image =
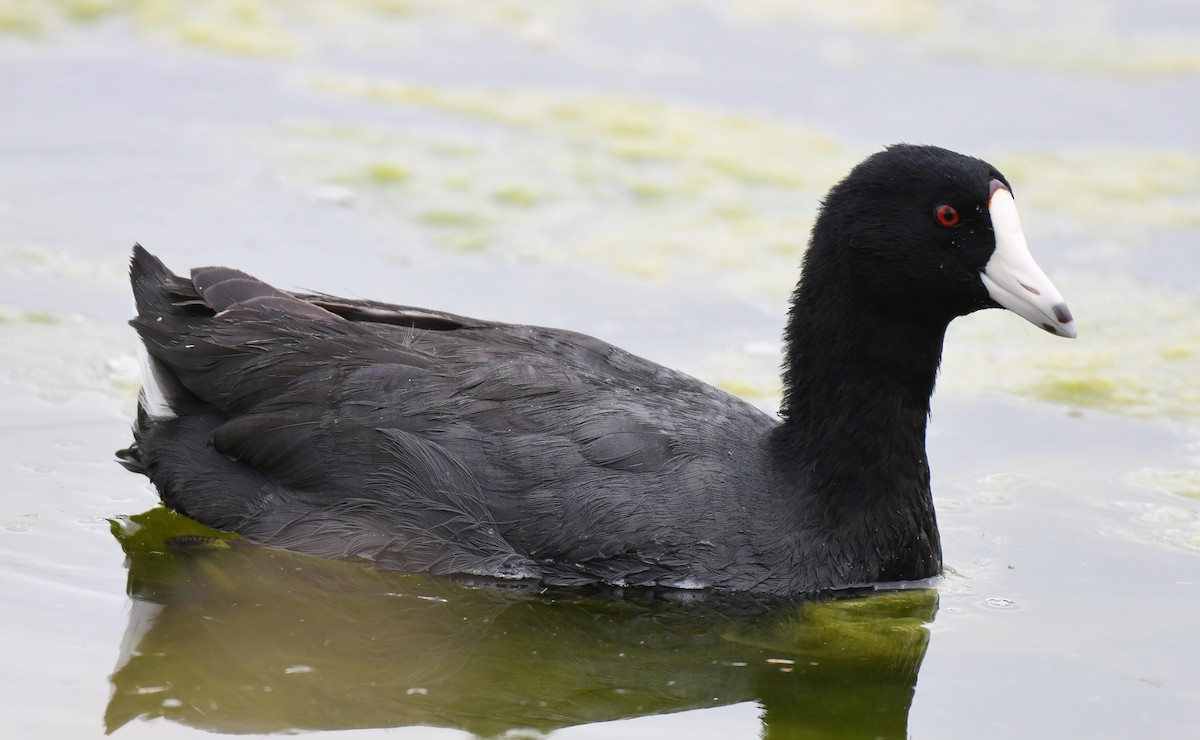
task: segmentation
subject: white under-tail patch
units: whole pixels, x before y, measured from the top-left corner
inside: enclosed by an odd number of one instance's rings
[[[170,405],[160,375],[158,364],[150,355],[144,343],[139,341],[138,350],[138,356],[140,372],[143,387],[139,397],[139,403],[149,416],[156,419],[167,419],[176,417],[176,413]]]

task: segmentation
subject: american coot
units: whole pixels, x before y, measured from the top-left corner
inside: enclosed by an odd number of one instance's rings
[[[1005,307],[1058,336],[1074,337],[1074,322],[1061,296],[1028,253],[1009,183],[985,161],[930,146],[896,145],[867,158],[829,192],[816,222],[786,323],[780,420],[711,386],[585,335],[557,329],[505,324],[385,303],[286,293],[233,268],[205,267],[179,278],[140,246],[134,246],[131,275],[138,315],[132,322],[144,344],[145,376],[132,447],[119,453],[126,466],[151,478],[166,505],[216,529],[235,531],[254,543],[332,558],[359,559],[397,570],[526,580],[548,585],[653,586],[794,595],[865,584],[938,575],[942,561],[923,439],[945,331],[952,318],[988,307]]]

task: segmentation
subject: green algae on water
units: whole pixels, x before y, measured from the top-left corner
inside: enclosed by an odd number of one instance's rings
[[[1194,459],[1192,467],[1184,469],[1167,470],[1159,469],[1146,469],[1137,471],[1131,475],[1129,479],[1131,483],[1141,488],[1157,491],[1193,500],[1200,500],[1200,459]]]
[[[1200,419],[1200,355],[1187,348],[1200,346],[1200,299],[1183,291],[1160,286],[1150,287],[1131,278],[1109,275],[1081,274],[1054,276],[1077,317],[1080,338],[1067,342],[1025,325],[1008,313],[988,310],[954,322],[948,334],[939,386],[957,392],[1000,391],[1075,408],[1101,411],[1139,418],[1158,418],[1188,421]]]
[[[1076,230],[1130,239],[1139,237],[1148,229],[1171,227],[1200,230],[1200,196],[1196,185],[1200,180],[1200,153],[1180,150],[1114,148],[1096,149],[1068,149],[1052,151],[1018,151],[999,154],[995,160],[1014,184],[1023,216],[1029,213],[1027,227],[1045,223],[1060,228],[1065,217]]]
[[[384,161],[370,165],[367,170],[367,176],[370,181],[380,184],[398,184],[406,182],[413,175],[409,169],[398,163]]]
[[[428,229],[425,240],[458,251],[475,249],[550,262],[592,262],[639,279],[718,282],[774,304],[789,293],[819,196],[858,158],[824,134],[797,122],[631,97],[521,90],[500,91],[442,88],[385,81],[325,76],[313,80],[319,90],[385,101],[426,111],[430,119],[398,130],[292,121],[280,131],[263,132],[255,147],[312,189],[331,183],[351,189],[375,210]],[[390,178],[390,166],[403,161],[403,178]],[[447,116],[465,125],[439,125]]]
[[[0,379],[28,388],[30,395],[55,404],[75,404],[96,401],[116,413],[126,413],[133,407],[140,384],[137,380],[137,361],[127,344],[128,335],[116,328],[99,324],[74,314],[0,306],[0,344],[10,356],[21,359],[20,363],[9,363],[0,369]]]
[[[1038,4],[985,5],[941,3],[930,0],[870,0],[841,4],[809,0],[746,0],[736,3],[711,1],[643,0],[618,4],[645,14],[665,16],[688,7],[713,15],[722,23],[753,28],[814,27],[866,35],[883,43],[831,52],[833,64],[868,66],[879,62],[894,43],[942,60],[1069,71],[1076,74],[1165,77],[1193,73],[1200,68],[1200,39],[1185,27],[1149,23],[1133,29],[1103,3],[1064,0],[1049,17]],[[579,0],[548,3],[537,0],[357,0],[352,3],[298,3],[287,0],[222,0],[200,3],[177,0],[0,0],[0,33],[43,35],[61,26],[122,18],[150,38],[236,55],[291,56],[322,47],[342,44],[394,46],[410,43],[438,24],[448,22],[533,46],[552,47],[562,55],[585,56],[596,41],[582,42],[580,31],[597,12],[614,12],[613,3]]]

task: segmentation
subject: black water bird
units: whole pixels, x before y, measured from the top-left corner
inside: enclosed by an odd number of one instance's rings
[[[1008,181],[985,161],[933,147],[896,145],[867,158],[828,193],[815,224],[784,334],[783,397],[779,420],[718,389],[588,336],[558,329],[490,322],[424,309],[282,291],[235,269],[206,266],[180,278],[138,245],[130,268],[145,370],[133,445],[119,454],[127,467],[150,477],[166,505],[213,528],[238,532],[250,542],[333,558],[361,559],[389,569],[526,581],[548,585],[692,588],[786,596],[937,575],[942,562],[925,449],[926,422],[948,322],[979,309],[1005,307],[1058,336],[1075,336],[1074,321],[1061,296],[1029,255]]]

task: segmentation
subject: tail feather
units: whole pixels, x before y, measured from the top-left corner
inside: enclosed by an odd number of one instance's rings
[[[139,425],[144,426],[143,415],[158,419],[175,417],[175,406],[188,392],[169,369],[153,357],[147,346],[148,336],[145,328],[148,323],[180,311],[195,311],[194,288],[190,290],[190,284],[170,271],[163,262],[143,248],[140,244],[134,244],[130,273],[137,315],[130,323],[137,330],[142,341],[138,353],[143,386],[138,405]]]
[[[166,286],[179,282],[179,278],[167,268],[163,262],[149,252],[139,244],[134,244],[130,267],[130,275],[137,315],[142,316],[160,315],[172,312],[174,302]]]

